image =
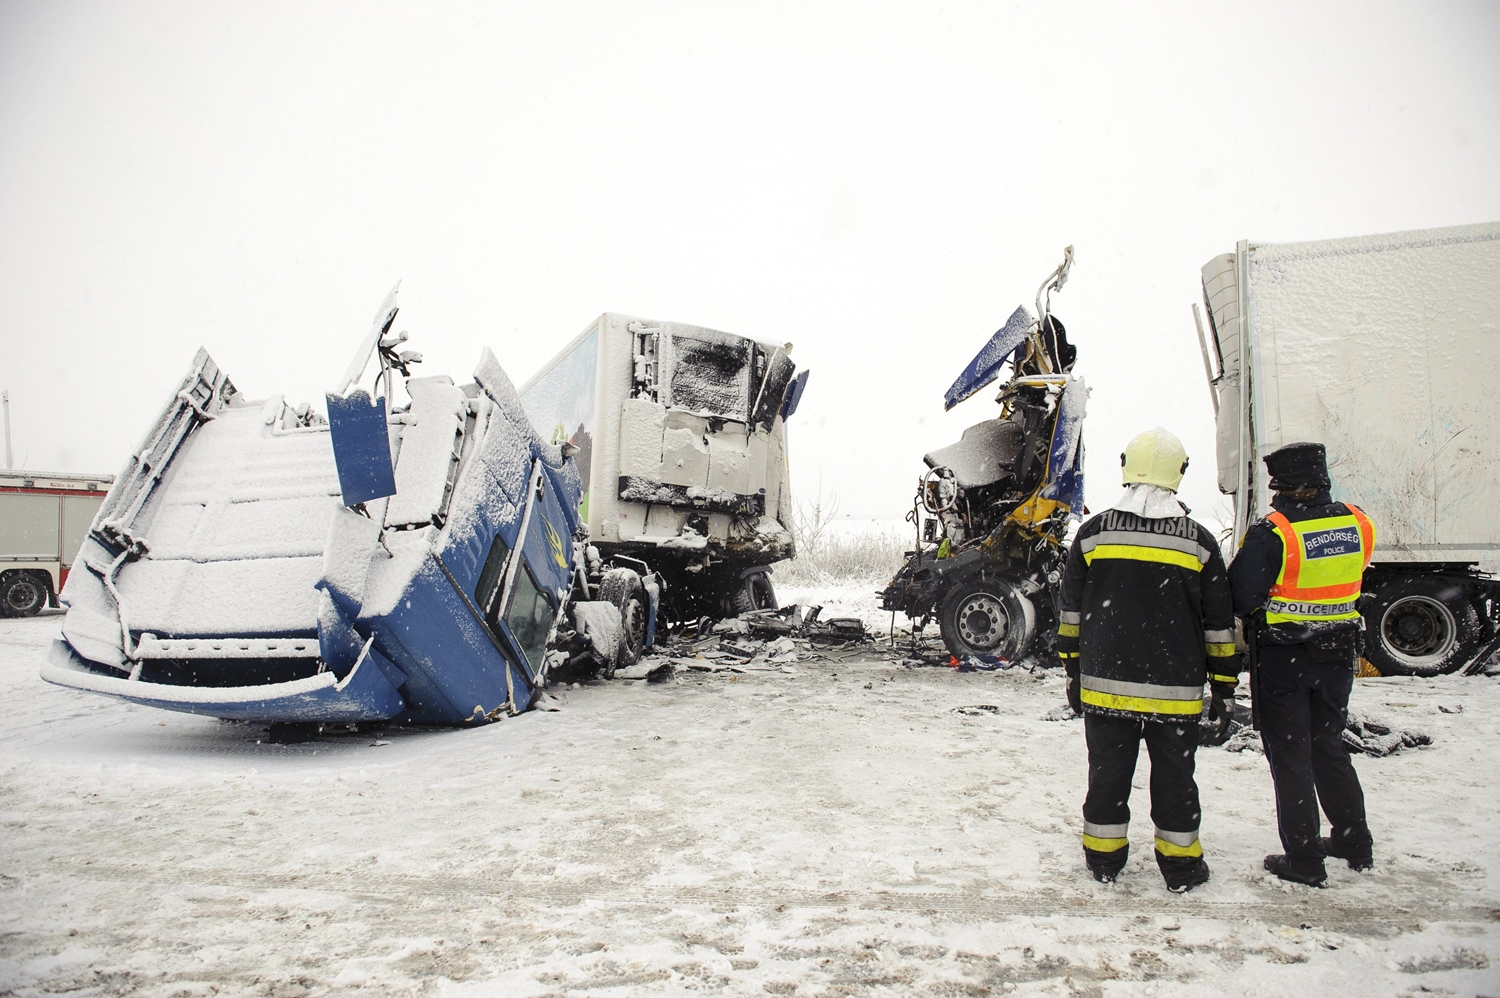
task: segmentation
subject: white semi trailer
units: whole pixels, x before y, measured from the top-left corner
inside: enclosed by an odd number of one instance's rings
[[[807,378],[787,357],[791,344],[769,343],[698,326],[607,313],[600,316],[520,388],[520,398],[533,424],[552,444],[574,446],[584,491],[579,517],[588,526],[589,542],[607,562],[649,561],[667,583],[665,606],[680,620],[776,606],[769,566],[794,554],[785,424],[796,408]]]
[[[1437,674],[1485,662],[1500,644],[1500,587],[1489,574],[1500,568],[1500,394],[1500,222],[1282,245],[1239,242],[1235,252],[1216,257],[1201,269],[1209,331],[1198,325],[1217,416],[1218,487],[1234,499],[1233,545],[1236,551],[1248,527],[1271,509],[1263,456],[1289,442],[1312,441],[1326,445],[1335,498],[1358,504],[1378,527],[1377,549],[1364,581],[1365,659],[1383,674]]]
[[[0,616],[31,616],[49,604],[55,606],[79,550],[115,476],[91,475],[65,473],[0,470]]]

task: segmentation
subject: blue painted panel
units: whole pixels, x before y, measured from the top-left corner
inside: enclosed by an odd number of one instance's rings
[[[390,614],[374,622],[378,644],[392,652],[392,657],[408,677],[405,689],[409,706],[403,719],[417,723],[454,724],[472,719],[476,705],[487,713],[506,701],[505,661],[470,608],[434,561],[429,561]],[[525,676],[513,670],[517,704],[523,706],[531,700],[532,690]]]
[[[544,473],[542,496],[537,502],[533,511],[523,549],[528,563],[537,582],[558,597],[569,589],[572,557],[572,524],[576,521],[559,501],[554,481]]]
[[[440,555],[444,564],[467,595],[474,599],[475,588],[494,539],[498,533],[512,551],[516,547],[521,511],[498,487],[488,468],[477,465],[469,469],[468,473],[479,477],[478,488],[461,488],[450,513],[450,526],[445,533]]]
[[[1024,342],[1030,329],[1032,320],[1028,311],[1022,306],[1015,310],[1001,329],[996,332],[963,371],[945,394],[945,410],[950,409],[994,381],[1005,361],[1011,357]]]
[[[343,501],[346,506],[394,495],[396,491],[387,424],[386,408],[383,396],[372,401],[368,393],[358,388],[347,398],[342,399],[330,394],[326,396],[330,426],[330,433]]]
[[[1087,390],[1082,380],[1072,379],[1065,387],[1058,403],[1058,413],[1050,446],[1046,480],[1040,494],[1044,498],[1060,501],[1068,505],[1073,518],[1081,519],[1083,507],[1083,452],[1082,427],[1084,419]]]
[[[802,370],[791,382],[781,409],[781,416],[784,421],[788,419],[797,411],[810,374],[810,370]]]

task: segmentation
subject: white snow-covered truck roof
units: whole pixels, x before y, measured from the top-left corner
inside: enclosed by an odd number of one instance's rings
[[[1290,244],[1241,243],[1236,253],[1219,256],[1203,267],[1205,295],[1222,362],[1219,428],[1220,488],[1237,496],[1237,536],[1269,507],[1262,456],[1285,444],[1305,440],[1325,443],[1336,495],[1361,505],[1378,526],[1377,562],[1496,562],[1500,557],[1500,530],[1494,510],[1500,488],[1500,426],[1494,400],[1500,377],[1500,221],[1481,224]],[[1241,371],[1248,372],[1251,389],[1248,415],[1240,399]]]

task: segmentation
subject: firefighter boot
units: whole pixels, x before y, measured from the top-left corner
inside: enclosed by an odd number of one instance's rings
[[[1124,864],[1114,865],[1097,864],[1091,861],[1087,864],[1095,880],[1101,883],[1114,883],[1123,868]]]
[[[1360,871],[1365,871],[1373,868],[1372,847],[1367,846],[1363,849],[1340,842],[1333,838],[1324,837],[1319,839],[1320,845],[1326,856],[1344,859],[1351,870]]]
[[[1158,865],[1168,889],[1174,893],[1185,893],[1210,880],[1210,870],[1206,862],[1200,857],[1166,857],[1157,855]]]
[[[1101,883],[1113,883],[1126,865],[1129,853],[1129,846],[1123,836],[1117,839],[1101,840],[1096,838],[1092,840],[1095,844],[1111,846],[1120,843],[1116,849],[1095,849],[1086,844],[1084,848],[1085,861],[1095,880]],[[1088,840],[1092,837],[1086,834],[1084,839]]]
[[[1326,872],[1322,859],[1298,860],[1283,854],[1266,855],[1263,863],[1264,869],[1283,880],[1319,887],[1323,886],[1326,880]]]

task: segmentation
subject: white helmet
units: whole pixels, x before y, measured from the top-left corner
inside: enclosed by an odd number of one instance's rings
[[[1129,442],[1121,456],[1123,485],[1152,484],[1176,492],[1188,464],[1186,452],[1178,438],[1163,428],[1158,427],[1139,434]]]

